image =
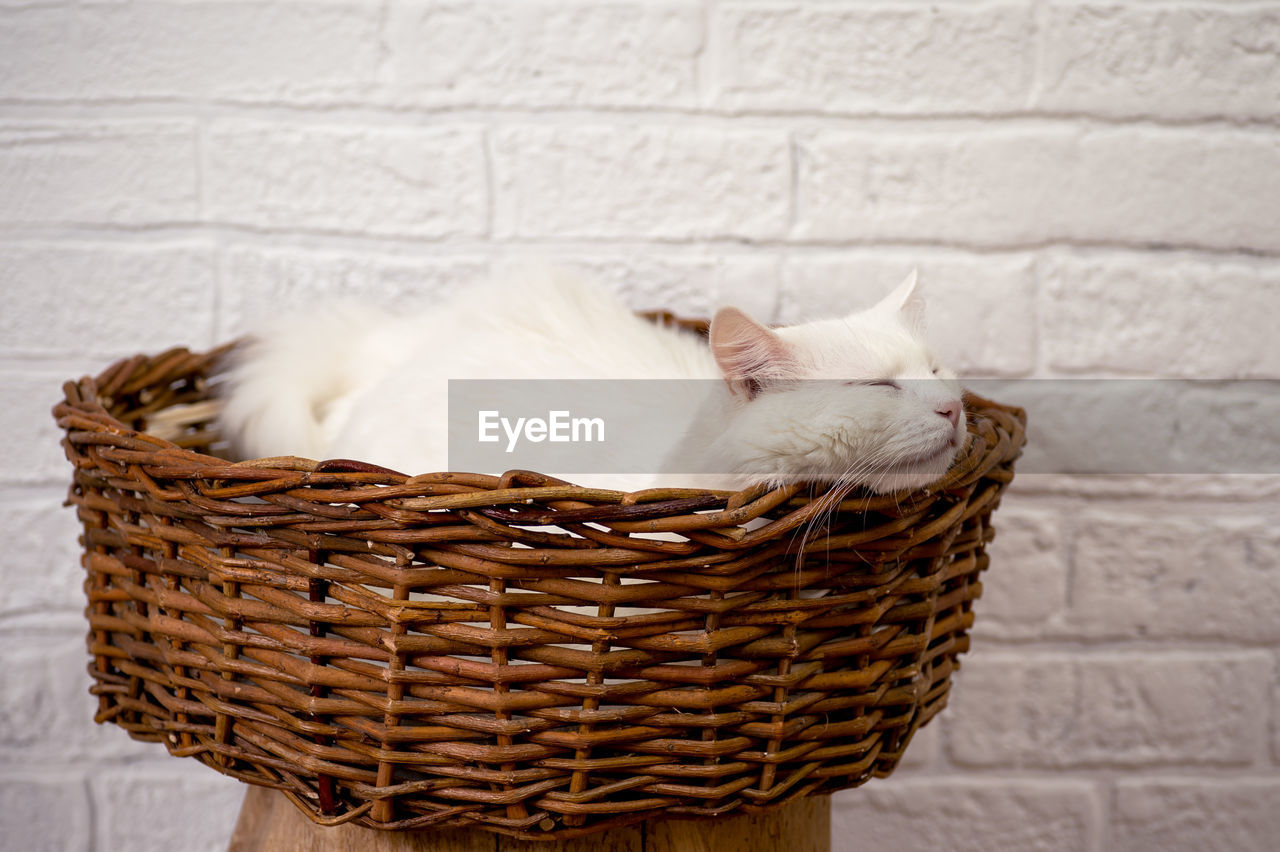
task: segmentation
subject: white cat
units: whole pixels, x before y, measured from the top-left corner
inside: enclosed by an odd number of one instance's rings
[[[277,329],[248,346],[230,372],[221,428],[241,455],[251,458],[283,455],[358,459],[410,474],[448,470],[448,379],[698,379],[703,397],[684,422],[661,424],[671,435],[667,457],[653,460],[653,475],[574,477],[576,483],[627,490],[663,485],[731,488],[796,480],[836,481],[882,493],[925,486],[944,475],[968,435],[956,378],[932,357],[923,340],[923,302],[914,273],[876,306],[841,317],[770,330],[732,306],[715,314],[708,340],[639,318],[609,291],[557,273],[531,272],[469,289],[424,314],[404,315],[358,306],[333,307],[308,321]]]

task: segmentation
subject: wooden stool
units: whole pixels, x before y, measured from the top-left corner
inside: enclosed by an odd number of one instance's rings
[[[350,824],[331,827],[315,825],[278,791],[258,786],[249,786],[228,852],[830,852],[830,801],[828,797],[805,797],[766,814],[732,816],[711,820],[656,820],[555,843],[527,841],[477,830],[441,830],[398,832],[380,831]]]

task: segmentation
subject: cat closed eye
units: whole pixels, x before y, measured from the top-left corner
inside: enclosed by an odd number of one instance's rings
[[[874,387],[884,387],[896,390],[902,390],[901,386],[897,383],[889,380],[877,380],[873,381],[848,381],[844,384],[853,386]]]

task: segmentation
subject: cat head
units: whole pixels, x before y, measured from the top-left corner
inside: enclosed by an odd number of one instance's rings
[[[968,438],[960,388],[954,375],[935,359],[924,342],[924,301],[914,271],[903,283],[873,307],[841,317],[774,329],[767,328],[734,307],[719,310],[710,328],[710,346],[735,402],[716,447],[735,472],[753,482],[780,484],[799,479],[860,484],[880,493],[923,487],[943,476]]]

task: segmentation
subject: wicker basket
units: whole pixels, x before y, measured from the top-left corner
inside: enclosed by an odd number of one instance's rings
[[[891,772],[916,730],[944,707],[958,655],[966,649],[995,509],[1024,441],[1025,413],[984,399],[966,399],[972,440],[947,477],[927,492],[830,501],[802,486],[737,493],[673,490],[629,494],[577,487],[531,472],[406,476],[356,462],[279,459],[230,463],[207,453],[216,439],[207,387],[225,348],[201,355],[179,350],[119,362],[96,378],[67,383],[55,413],[74,472],[70,496],[84,527],[89,665],[99,703],[96,718],[250,783],[279,788],[317,823],[354,822],[380,830],[462,825],[528,838],[566,838],[661,815],[706,816],[767,808],[806,794],[830,793]],[[176,411],[188,415],[169,441],[147,432]],[[803,525],[822,524],[800,554]]]

